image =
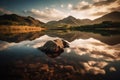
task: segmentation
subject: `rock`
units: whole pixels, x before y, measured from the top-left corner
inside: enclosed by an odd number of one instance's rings
[[[66,41],[59,39],[58,39],[51,41],[52,40],[45,42],[47,43],[43,44],[45,45],[39,48],[37,48],[49,55],[50,54],[51,56],[51,53],[53,57],[54,56],[60,55],[60,52],[61,54],[64,50],[64,48],[69,47],[69,45]]]

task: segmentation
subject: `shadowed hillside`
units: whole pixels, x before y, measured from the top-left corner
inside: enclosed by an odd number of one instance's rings
[[[119,22],[105,21],[99,24],[88,25],[80,26],[72,27],[69,29],[74,30],[87,32],[91,32],[98,33],[102,35],[116,35],[120,34],[120,22]]]
[[[9,15],[5,14],[5,15],[0,16],[0,33],[24,33],[28,32],[39,31],[44,30],[43,25],[44,27],[44,23],[29,16],[27,17],[20,16],[15,14],[11,14]]]
[[[0,25],[15,25],[28,26],[40,26],[40,27],[44,25],[44,23],[29,16],[27,17],[20,16],[15,14],[11,14],[9,15],[5,14],[1,16],[0,17]]]

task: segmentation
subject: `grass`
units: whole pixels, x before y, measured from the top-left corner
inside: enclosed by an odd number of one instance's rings
[[[38,27],[32,26],[33,27],[29,26],[0,26],[0,33],[23,33],[32,32],[45,30],[45,28]]]

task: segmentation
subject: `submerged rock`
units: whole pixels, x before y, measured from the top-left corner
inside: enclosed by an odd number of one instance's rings
[[[47,43],[43,44],[45,45],[39,48],[37,48],[49,55],[53,57],[60,55],[64,50],[64,48],[69,47],[69,45],[66,41],[59,39],[58,39],[51,41],[52,40],[45,42]]]

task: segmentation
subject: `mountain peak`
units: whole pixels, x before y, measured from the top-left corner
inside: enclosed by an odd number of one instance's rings
[[[74,19],[75,21],[76,18],[70,15],[71,16],[69,16],[63,19]]]
[[[77,20],[76,18],[72,16],[69,16],[67,17],[62,20],[59,21],[69,21],[72,20],[70,21]]]
[[[71,16],[66,17],[69,18],[74,18],[74,17],[70,15]]]

